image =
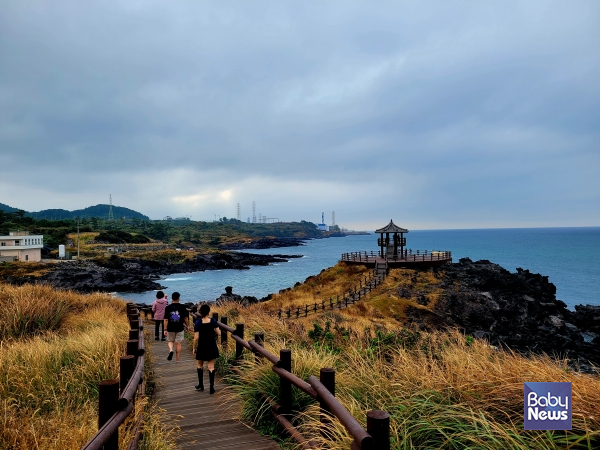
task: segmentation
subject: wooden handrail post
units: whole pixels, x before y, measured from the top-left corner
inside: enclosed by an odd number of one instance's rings
[[[216,312],[215,311],[212,315],[212,318],[216,320],[214,321],[218,321],[219,319],[219,314]]]
[[[279,399],[281,407],[281,414],[290,414],[292,407],[292,397],[291,382],[285,379],[280,377],[280,397]],[[292,362],[290,349],[280,349],[280,362],[279,364],[280,368],[285,370],[291,373],[291,368]]]
[[[139,341],[137,340],[128,340],[126,345],[126,354],[134,357],[134,361],[136,365],[139,353],[138,349]]]
[[[114,380],[104,380],[99,383],[98,419],[98,430],[117,412],[117,404],[119,397],[119,381],[112,379]],[[118,431],[116,431],[103,446],[104,450],[118,450]]]
[[[244,337],[244,324],[242,323],[236,323],[235,335],[241,338],[242,340]],[[238,360],[242,358],[244,346],[243,345],[236,341],[236,359]]]
[[[133,314],[129,316],[130,328],[133,329],[139,329],[139,315],[137,314]]]
[[[221,342],[222,346],[226,346],[228,342],[228,334],[226,331],[222,331],[221,336]],[[221,323],[227,326],[228,324],[228,318],[226,317],[222,317],[221,319]]]
[[[263,332],[259,332],[254,334],[254,340],[259,346],[264,347],[264,334]],[[257,364],[261,361],[262,357],[261,353],[255,352],[254,351]]]
[[[138,340],[139,338],[139,329],[131,329],[133,330],[129,330],[129,340]]]
[[[367,431],[371,436],[375,443],[374,450],[390,450],[390,417],[387,412],[379,410],[372,410],[367,412]]]
[[[335,370],[332,368],[320,368],[320,380],[321,382],[334,397],[335,395]],[[320,420],[323,425],[327,424],[331,422],[330,415],[331,417],[331,411],[325,402],[321,400],[320,403],[320,409],[321,415]]]
[[[120,356],[120,374],[119,378],[120,388],[120,393],[122,393],[134,372],[135,368],[135,357],[132,355]]]

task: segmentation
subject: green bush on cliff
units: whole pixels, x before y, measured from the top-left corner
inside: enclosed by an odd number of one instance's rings
[[[146,243],[151,242],[149,238],[143,235],[137,234],[138,235],[133,235],[127,232],[119,230],[112,230],[108,231],[102,232],[96,236],[95,240],[110,243]]]

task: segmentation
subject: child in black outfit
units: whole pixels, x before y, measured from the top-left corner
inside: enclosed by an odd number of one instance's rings
[[[195,388],[202,391],[204,390],[203,375],[203,362],[207,361],[210,384],[210,394],[214,394],[214,364],[216,359],[219,355],[216,339],[221,334],[216,321],[208,316],[210,312],[210,308],[208,304],[203,304],[200,308],[200,318],[197,319],[194,325],[194,346],[197,363],[197,370],[199,383]]]

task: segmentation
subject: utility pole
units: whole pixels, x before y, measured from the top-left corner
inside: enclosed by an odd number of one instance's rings
[[[77,220],[77,263],[79,266],[80,262],[80,218],[78,215]]]

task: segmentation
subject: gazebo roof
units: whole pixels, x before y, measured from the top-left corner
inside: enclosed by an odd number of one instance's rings
[[[395,233],[393,232],[400,233],[407,233],[410,231],[409,230],[399,227],[398,226],[394,224],[392,220],[390,220],[390,223],[386,226],[382,228],[375,230],[376,233]]]

